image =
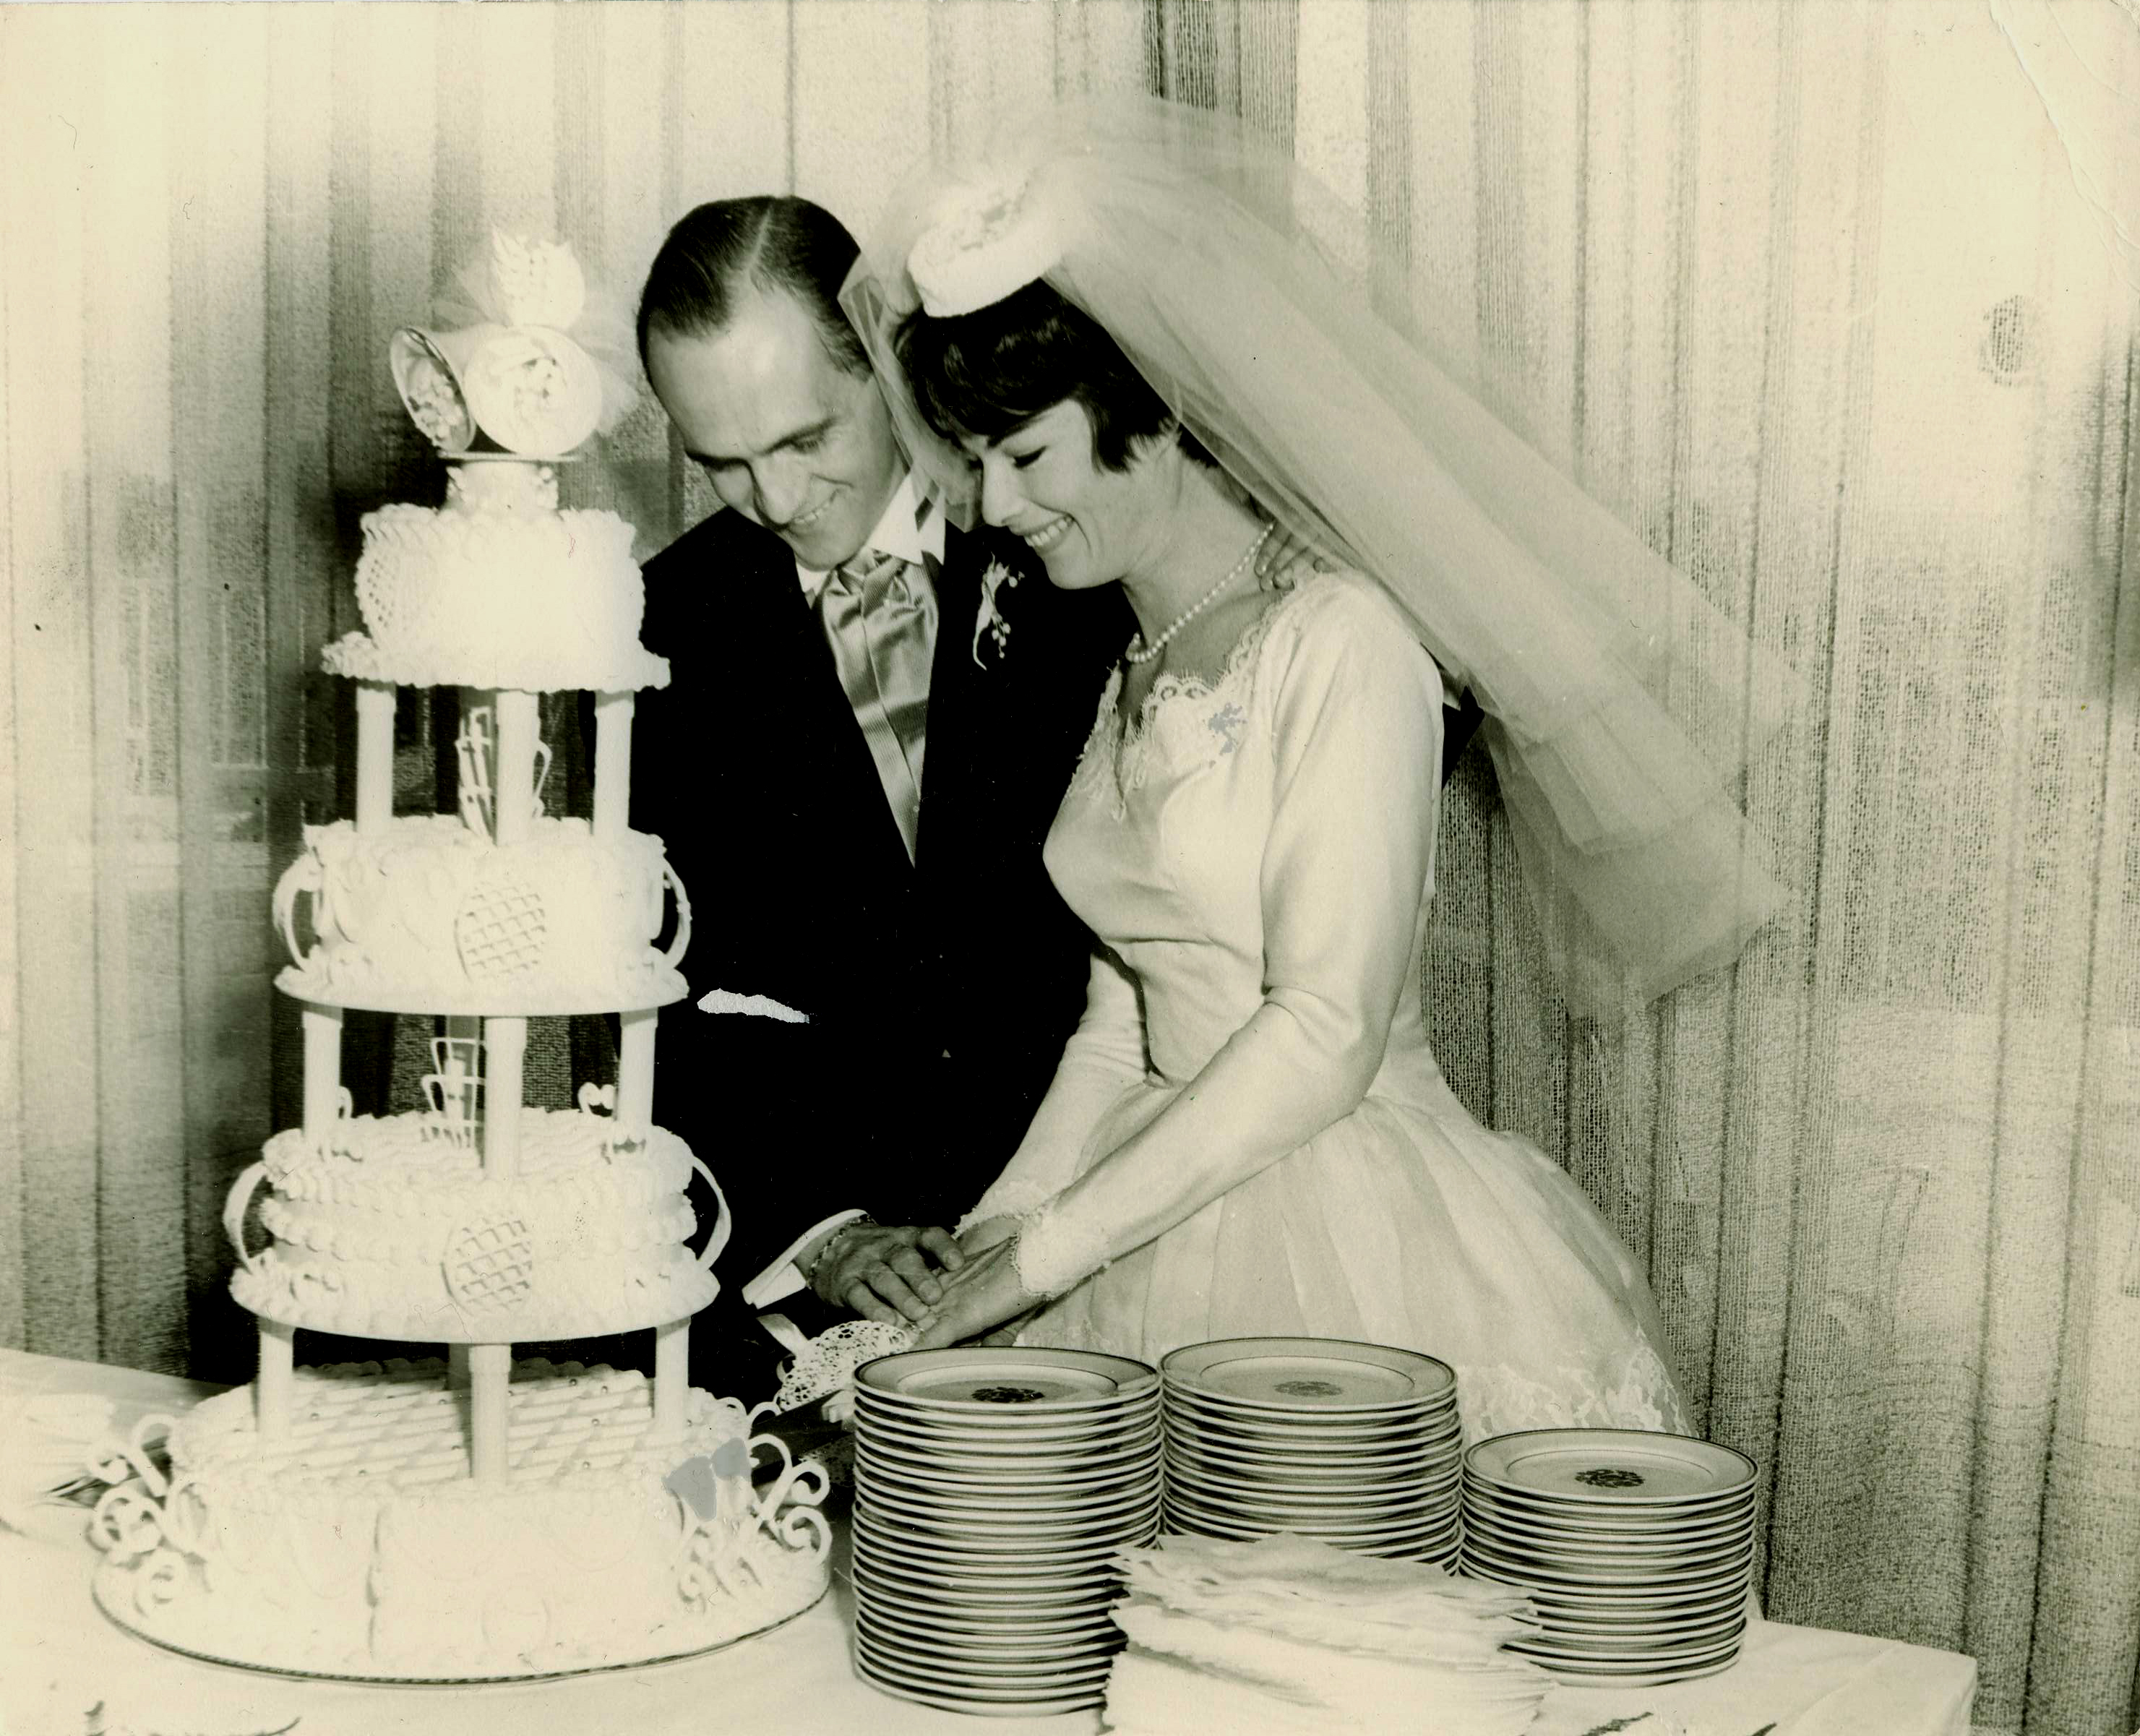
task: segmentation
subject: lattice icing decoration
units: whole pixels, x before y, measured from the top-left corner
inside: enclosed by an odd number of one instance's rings
[[[454,919],[455,944],[464,968],[472,982],[496,984],[524,977],[541,965],[548,943],[548,917],[541,890],[505,861],[489,866],[470,888]]]
[[[535,1240],[525,1221],[517,1217],[507,1217],[465,1224],[449,1238],[444,1258],[444,1277],[449,1293],[471,1313],[496,1311],[525,1306],[534,1296]]]

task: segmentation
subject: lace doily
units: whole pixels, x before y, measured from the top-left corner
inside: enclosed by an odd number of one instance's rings
[[[771,1403],[776,1413],[787,1413],[823,1397],[827,1420],[844,1423],[852,1413],[852,1383],[856,1369],[870,1361],[912,1348],[917,1336],[912,1327],[859,1319],[840,1322],[808,1340],[792,1361]]]

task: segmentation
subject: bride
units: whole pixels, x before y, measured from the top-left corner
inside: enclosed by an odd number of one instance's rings
[[[925,176],[859,262],[846,292],[918,464],[951,510],[1022,535],[1063,588],[1122,585],[1137,620],[1045,846],[1048,872],[1098,940],[1084,1016],[1024,1141],[960,1229],[962,1252],[919,1342],[943,1345],[1016,1326],[1018,1342],[1114,1351],[1148,1361],[1211,1337],[1304,1333],[1425,1350],[1455,1366],[1468,1436],[1564,1424],[1689,1428],[1641,1268],[1574,1183],[1532,1143],[1480,1127],[1445,1084],[1426,1043],[1420,998],[1434,876],[1445,669],[1478,693],[1515,833],[1570,986],[1652,993],[1737,952],[1773,897],[1720,781],[1658,704],[1657,622],[1698,619],[1706,605],[1466,394],[1417,331],[1400,335],[1317,256],[1338,220],[1296,172],[1217,120],[1160,106],[1033,128],[984,176]],[[1334,554],[1334,565],[1274,594],[1246,578],[1273,519]]]

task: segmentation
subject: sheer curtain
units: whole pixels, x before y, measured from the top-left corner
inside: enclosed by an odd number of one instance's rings
[[[1486,378],[1540,439],[1805,674],[1813,704],[1749,787],[1799,897],[1735,971],[1614,1025],[1572,1024],[1554,1001],[1519,900],[1484,757],[1462,768],[1449,810],[1431,1000],[1444,1064],[1475,1110],[1554,1150],[1648,1258],[1706,1430],[1765,1466],[1763,1576],[1773,1615],[1961,1648],[1982,1660],[1985,1729],[2107,1736],[2140,1719],[2140,577],[2139,360],[2140,28],[2121,2],[1384,0],[731,0],[697,5],[0,9],[0,1343],[236,1379],[222,1194],[270,1130],[295,1119],[266,901],[303,823],[349,812],[346,696],[315,671],[319,644],[351,626],[358,517],[387,499],[435,500],[441,479],[393,397],[383,343],[489,223],[556,231],[628,293],[670,220],[706,197],[792,187],[862,223],[924,139],[959,140],[1007,104],[1058,91],[1145,87],[1244,113],[1371,211],[1391,285],[1405,267],[1461,312]],[[632,519],[648,553],[709,508],[650,401],[566,492]],[[429,715],[404,701],[404,798],[429,804]]]
[[[273,991],[268,893],[305,824],[351,812],[351,698],[317,669],[321,644],[357,625],[351,581],[363,513],[389,500],[437,501],[444,476],[400,407],[384,360],[388,333],[425,313],[434,287],[498,225],[567,238],[592,274],[629,299],[671,221],[707,198],[792,188],[863,224],[926,142],[1024,97],[1145,83],[1146,13],[1133,0],[1045,7],[729,0],[706,5],[0,7],[0,555],[7,649],[0,669],[0,1343],[240,1379],[248,1333],[223,1290],[232,1258],[218,1222],[223,1193],[271,1130],[296,1120],[292,1009]],[[714,505],[650,398],[616,440],[563,477],[568,503],[612,507],[637,525],[645,556]],[[432,807],[439,764],[432,708],[405,694],[398,721],[400,802]],[[427,1032],[407,1020],[352,1052],[367,1102],[395,1098]],[[550,1094],[562,1093],[568,1064],[554,1030],[537,1067]]]
[[[1477,1112],[1554,1150],[1648,1260],[1707,1430],[1765,1466],[1762,1571],[1773,1615],[1965,1650],[1981,1660],[1983,1728],[2109,1736],[2140,1723],[2140,15],[2117,4],[1307,4],[1170,3],[1157,10],[1154,56],[1168,92],[1256,118],[1372,213],[1384,261],[1421,273],[1466,319],[1485,375],[1549,446],[1809,679],[1814,703],[1748,789],[1799,890],[1798,903],[1733,972],[1612,1027],[1571,1024],[1554,1001],[1509,872],[1509,846],[1482,755],[1471,756],[1450,807],[1430,999],[1444,1067]]]

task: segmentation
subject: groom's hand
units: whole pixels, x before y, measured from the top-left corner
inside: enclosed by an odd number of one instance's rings
[[[955,1239],[943,1228],[866,1224],[852,1226],[835,1238],[807,1272],[811,1288],[822,1300],[886,1324],[921,1323],[944,1293],[938,1272],[957,1273],[967,1262]]]

